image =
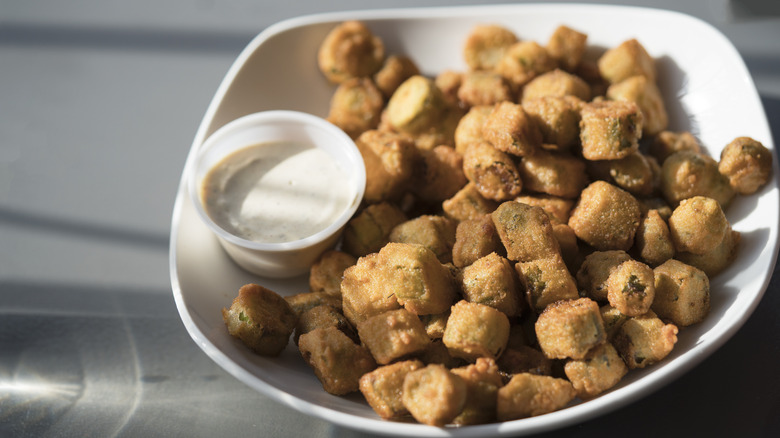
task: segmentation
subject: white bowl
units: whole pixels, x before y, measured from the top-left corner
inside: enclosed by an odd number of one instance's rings
[[[308,272],[312,264],[323,252],[336,244],[345,225],[355,212],[363,197],[366,177],[363,159],[352,139],[336,126],[319,117],[297,111],[264,111],[243,116],[223,126],[207,138],[188,171],[188,192],[199,216],[217,237],[221,245],[232,259],[241,267],[253,273],[268,277],[291,277]],[[279,142],[311,145],[327,153],[346,177],[349,193],[344,193],[347,203],[334,221],[316,233],[289,241],[275,243],[252,241],[232,233],[215,221],[207,212],[202,195],[202,182],[212,169],[228,156],[241,149],[254,145],[272,145]]]
[[[745,64],[731,43],[715,28],[693,17],[669,11],[617,6],[561,4],[487,6],[361,11],[309,16],[281,22],[263,31],[242,52],[219,87],[194,140],[190,157],[196,152],[206,135],[228,121],[254,111],[285,108],[325,115],[334,89],[317,70],[316,51],[326,33],[339,21],[360,18],[385,41],[388,52],[409,54],[429,76],[446,69],[465,70],[461,49],[463,39],[472,26],[479,23],[497,23],[514,30],[521,39],[545,42],[557,25],[565,24],[588,34],[588,44],[602,48],[614,47],[628,38],[637,38],[658,61],[660,88],[666,100],[671,121],[670,130],[693,130],[713,158],[733,138],[747,134],[774,151],[774,146],[762,104]],[[254,355],[226,333],[219,310],[228,305],[242,284],[253,280],[286,295],[306,290],[305,278],[283,281],[254,277],[234,268],[195,213],[185,191],[181,189],[174,208],[170,264],[173,292],[182,320],[195,342],[217,363],[247,385],[290,407],[345,427],[391,436],[516,436],[562,427],[610,412],[669,383],[713,353],[743,325],[758,304],[769,282],[778,251],[778,171],[775,159],[774,179],[756,195],[737,197],[726,215],[743,239],[736,262],[712,281],[711,312],[704,322],[681,330],[676,348],[663,362],[644,369],[631,371],[616,388],[591,401],[573,403],[565,409],[546,415],[501,423],[455,428],[442,428],[381,420],[359,396],[338,397],[327,394],[292,344],[275,360]]]

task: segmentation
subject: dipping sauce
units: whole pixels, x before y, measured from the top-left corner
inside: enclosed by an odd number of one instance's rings
[[[339,168],[335,160],[322,150],[309,144],[289,142],[259,144],[240,149],[225,158],[210,170],[203,181],[201,193],[206,212],[215,223],[230,233],[248,240],[267,243],[287,242],[303,239],[327,228],[348,208],[355,195],[348,182],[346,174]]]

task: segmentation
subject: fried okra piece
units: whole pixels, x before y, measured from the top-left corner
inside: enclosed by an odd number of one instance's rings
[[[534,121],[525,111],[521,105],[505,101],[495,105],[483,124],[482,133],[486,140],[496,149],[515,156],[524,156],[531,155],[541,147],[542,135],[540,130]]]
[[[485,198],[496,201],[503,201],[511,199],[519,195],[523,186],[517,166],[510,155],[486,143],[470,144],[463,157],[463,168],[466,178],[473,183],[481,195]]]
[[[296,323],[297,316],[285,299],[275,292],[257,284],[247,284],[240,288],[230,307],[222,309],[222,316],[230,335],[241,340],[243,344],[258,354],[265,356],[278,356],[287,345]]]
[[[464,220],[458,223],[456,230],[455,242],[453,246],[452,255],[454,265],[459,268],[464,268],[470,265],[479,259],[492,253],[503,253],[504,250],[491,217],[488,213],[477,218]]]
[[[533,41],[529,40],[518,42],[510,46],[499,61],[495,68],[496,71],[503,76],[518,90],[537,76],[557,68],[557,62],[553,56],[548,52],[546,48]]]
[[[707,276],[711,278],[715,276],[727,268],[734,260],[741,241],[741,235],[739,232],[729,228],[720,244],[712,251],[705,254],[696,254],[688,252],[677,252],[675,258],[685,263],[693,266],[704,271]]]
[[[639,197],[646,197],[651,195],[655,189],[655,175],[649,161],[642,153],[637,151],[628,155],[624,158],[613,160],[609,160],[587,161],[588,174],[593,178],[607,181]]]
[[[507,252],[507,258],[513,261],[529,261],[546,258],[560,254],[560,248],[553,232],[551,223],[549,218],[542,208],[513,201],[508,201],[501,204],[491,215],[501,241]]]
[[[344,275],[341,285],[343,308],[343,313],[354,326],[372,316],[402,307],[394,293],[388,292],[387,277],[389,275],[386,271],[384,262],[378,253],[372,253],[358,259],[357,264],[344,270]]]
[[[514,94],[506,79],[497,73],[490,71],[472,71],[464,74],[457,95],[458,101],[467,107],[489,105],[493,105],[499,102],[514,100]]]
[[[609,304],[605,304],[599,308],[600,313],[604,324],[605,331],[607,336],[607,340],[611,342],[618,329],[629,317],[623,314],[618,310]]]
[[[408,372],[404,380],[402,398],[403,404],[415,419],[421,423],[434,426],[443,426],[451,422],[465,407],[468,390],[467,386],[461,377],[453,373],[442,365],[430,364],[425,367]]]
[[[446,200],[442,204],[442,208],[447,217],[449,217],[457,221],[461,221],[478,218],[486,214],[490,214],[496,209],[498,205],[495,201],[486,198],[482,196],[477,188],[476,184],[469,182],[452,197]]]
[[[606,95],[608,99],[615,100],[621,100],[634,102],[639,108],[643,116],[643,131],[644,135],[655,135],[665,130],[668,125],[668,117],[662,95],[655,82],[642,75],[633,76],[611,85],[607,90]]]
[[[619,327],[613,337],[613,345],[623,359],[629,369],[643,368],[660,361],[671,352],[677,340],[678,327],[673,324],[666,324],[657,317],[654,312],[650,311],[644,315],[627,318]]]
[[[552,224],[567,224],[575,202],[574,200],[547,195],[521,195],[514,200],[528,205],[541,207],[548,216]]]
[[[657,266],[674,257],[675,253],[674,244],[672,243],[670,231],[667,223],[656,209],[651,209],[641,218],[640,223],[635,236],[635,244],[634,249],[639,260],[644,262],[651,266]]]
[[[422,215],[404,222],[394,227],[389,236],[389,242],[406,243],[414,243],[422,245],[429,249],[434,253],[441,263],[448,263],[452,261],[452,250],[456,237],[457,222],[447,217],[435,215]]]
[[[598,59],[598,65],[599,71],[602,77],[612,84],[620,82],[630,77],[638,75],[642,75],[646,77],[652,82],[656,82],[656,74],[655,61],[648,53],[641,43],[635,39],[631,39],[625,41],[618,46],[608,50]]]
[[[340,286],[344,270],[350,266],[354,265],[357,261],[356,257],[343,251],[335,250],[328,250],[317,259],[310,269],[309,282],[309,287],[311,292],[321,292],[340,297]]]
[[[324,292],[307,292],[284,297],[285,301],[289,304],[296,316],[299,317],[306,311],[321,305],[327,305],[340,310],[342,306],[341,296]]]
[[[607,296],[609,303],[621,313],[628,316],[638,316],[644,314],[651,308],[655,295],[654,270],[647,265],[635,260],[629,260],[622,263],[611,272],[607,280]]]
[[[456,106],[445,103],[438,119],[433,122],[429,128],[415,134],[407,134],[412,136],[418,149],[426,150],[430,150],[440,145],[444,145],[454,147],[454,133],[461,118],[464,114],[465,110]]]
[[[371,30],[363,23],[358,21],[346,21],[337,25],[327,34],[318,51],[318,66],[327,79],[334,83],[341,83],[351,78],[360,77],[369,77],[379,70],[385,58],[385,48],[381,38],[373,34]]]
[[[381,114],[384,107],[384,99],[381,92],[370,78],[351,78],[341,83],[332,96],[327,120],[340,128],[354,139],[364,132],[376,128],[379,123]]]
[[[545,96],[538,98],[523,100],[522,106],[526,113],[540,129],[542,136],[542,148],[562,151],[569,150],[579,142],[579,124],[581,119],[580,109],[585,102],[574,96]]]
[[[564,25],[561,25],[554,30],[547,43],[546,48],[549,53],[558,63],[563,69],[572,72],[579,66],[585,52],[587,40],[587,35]]]
[[[529,373],[537,375],[551,375],[552,371],[552,360],[548,358],[538,349],[525,345],[508,348],[497,361],[497,365],[501,371],[509,375],[524,373]]]
[[[385,60],[380,70],[375,73],[373,77],[375,83],[377,87],[382,93],[385,99],[389,99],[401,84],[407,79],[412,76],[420,74],[420,70],[414,61],[407,56],[401,55],[390,55]]]
[[[651,308],[659,317],[670,321],[678,327],[685,327],[701,322],[710,311],[710,288],[709,279],[703,271],[674,259],[670,259],[654,269],[655,297]]]
[[[591,92],[590,87],[584,80],[577,76],[560,69],[556,69],[540,75],[530,81],[523,87],[521,101],[524,105],[527,101],[543,97],[554,96],[554,97],[573,96],[587,102],[591,99]]]
[[[497,411],[497,420],[502,421],[507,421],[546,414],[561,409],[570,403],[576,395],[575,391],[571,383],[565,379],[524,373],[520,373],[513,376],[507,384],[498,390]]]
[[[506,314],[490,306],[461,300],[451,307],[451,311],[442,340],[452,355],[473,362],[480,357],[487,357],[495,359],[501,355],[505,348],[509,337],[510,324]]]
[[[493,252],[479,259],[462,270],[459,277],[462,294],[467,301],[493,307],[511,317],[520,315],[521,309],[521,303],[519,285],[516,271],[507,259]]]
[[[467,388],[466,402],[461,413],[452,420],[452,424],[463,425],[472,425],[489,423],[495,421],[496,415],[497,393],[499,388],[504,385],[498,367],[493,359],[487,358],[478,358],[474,364],[452,369],[452,373],[462,378]]]
[[[611,160],[623,158],[638,151],[638,140],[642,137],[643,123],[643,116],[637,105],[632,102],[620,101],[599,101],[585,104],[581,108],[580,136],[583,157],[589,160]]]
[[[580,298],[572,300],[563,300],[550,304],[539,316],[535,324],[535,331],[540,348],[546,357],[553,359],[583,359],[592,348],[606,341],[606,335],[598,304],[589,298]]]
[[[749,137],[738,137],[731,142],[722,150],[718,166],[719,172],[725,176],[734,190],[743,195],[749,195],[754,193],[760,188],[767,184],[772,175],[772,152],[761,143]]]
[[[570,154],[550,152],[543,150],[538,150],[533,155],[522,157],[518,166],[519,173],[525,189],[532,192],[541,193],[568,199],[576,199],[589,182],[585,171],[586,167],[585,161]]]
[[[718,171],[718,163],[706,154],[683,150],[670,155],[663,163],[661,178],[661,190],[664,197],[671,206],[676,206],[684,199],[699,195],[715,199],[724,209],[728,207],[735,194],[734,190],[729,183],[728,179]]]
[[[303,359],[313,370],[326,392],[335,395],[344,395],[359,390],[359,380],[366,373],[376,369],[376,363],[367,349],[355,343],[339,329],[331,326],[316,329],[303,335],[299,339],[298,346]]]
[[[389,234],[395,226],[407,220],[405,215],[396,205],[386,202],[370,205],[350,220],[345,228],[343,238],[343,250],[352,255],[358,257],[379,251],[389,240]]]
[[[640,204],[640,208],[644,216],[651,210],[656,210],[661,218],[667,221],[670,216],[672,212],[672,208],[668,204],[662,197],[653,197],[649,198],[637,198]]]
[[[361,343],[368,349],[378,364],[385,365],[396,360],[425,350],[430,342],[422,322],[417,316],[402,308],[385,312],[368,318],[358,323],[357,328]]]
[[[553,223],[552,225],[553,233],[559,244],[561,256],[563,258],[564,262],[571,272],[576,272],[579,268],[582,262],[582,255],[580,251],[578,239],[573,230],[566,224]]]
[[[494,24],[478,24],[471,29],[465,41],[463,48],[463,57],[468,67],[472,70],[490,70],[494,69],[509,47],[518,42],[517,36],[510,30],[502,26]]]
[[[448,104],[453,106],[458,104],[458,99],[457,94],[463,80],[464,73],[459,71],[451,70],[445,70],[437,74],[434,79],[434,83],[440,90],[445,100]]]
[[[604,181],[595,181],[583,190],[579,199],[573,210],[568,224],[574,231],[580,239],[600,251],[617,249],[626,251],[632,247],[641,215],[639,204],[635,197],[626,191]]]
[[[685,131],[678,132],[672,131],[662,131],[656,135],[648,145],[648,153],[656,158],[661,164],[667,158],[674,153],[683,150],[688,150],[698,153],[702,152],[700,143],[692,133]]]
[[[468,181],[463,170],[463,156],[450,146],[441,145],[429,150],[420,150],[420,158],[416,165],[410,190],[423,201],[439,203],[454,196]]]
[[[579,297],[575,281],[561,255],[555,254],[549,257],[537,259],[531,261],[518,263],[514,266],[517,271],[526,296],[526,300],[532,309],[537,313],[541,312],[551,304],[561,300],[571,300]]]
[[[577,360],[568,360],[564,367],[565,373],[579,397],[584,400],[591,399],[616,385],[627,373],[628,369],[614,347],[610,343],[606,342],[595,347],[589,351],[585,358]]]
[[[402,396],[404,379],[408,373],[424,367],[423,361],[415,360],[407,360],[387,365],[381,366],[363,375],[359,381],[359,389],[369,405],[383,419],[397,418],[409,415],[408,409],[403,405]]]
[[[447,312],[436,314],[419,315],[419,318],[422,323],[429,338],[434,339],[442,339],[446,325],[450,313],[448,310]]]
[[[361,134],[355,142],[363,158],[366,171],[366,183],[364,199],[367,203],[376,203],[388,200],[396,200],[407,190],[419,157],[417,149],[413,141],[408,137],[395,133],[377,130],[370,130]]]
[[[349,338],[355,342],[359,342],[358,334],[340,310],[329,305],[319,305],[303,312],[299,317],[295,327],[294,338],[294,342],[298,344],[300,336],[321,327],[327,327],[332,326],[337,328],[346,334]]]
[[[419,75],[414,75],[404,81],[390,98],[386,107],[388,122],[392,127],[400,132],[415,135],[428,130],[440,119],[446,105],[442,91],[437,87],[432,79]]]
[[[453,356],[444,344],[441,338],[433,339],[426,350],[416,356],[420,360],[427,365],[432,364],[437,364],[442,365],[450,369],[464,365],[466,361],[460,358]]]
[[[460,154],[464,154],[466,150],[471,144],[488,142],[483,133],[483,127],[488,117],[493,112],[493,105],[482,105],[478,106],[472,106],[464,116],[459,121],[454,134],[455,148]]]
[[[716,200],[703,196],[695,196],[690,198],[682,200],[674,210],[668,222],[671,238],[676,251],[698,254],[706,254],[712,252],[722,241],[730,229],[730,225],[722,209]]]
[[[576,274],[577,284],[587,297],[599,302],[604,302],[608,301],[608,286],[607,282],[612,272],[620,265],[624,262],[631,260],[629,254],[622,250],[610,250],[606,251],[596,251],[586,256],[582,264]]]

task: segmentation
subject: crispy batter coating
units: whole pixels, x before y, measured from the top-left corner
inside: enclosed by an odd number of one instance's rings
[[[522,105],[527,114],[540,129],[542,136],[542,148],[563,151],[571,149],[578,144],[580,131],[579,124],[581,119],[580,110],[585,103],[576,96],[546,96],[532,99],[524,99]]]
[[[741,235],[739,232],[729,228],[720,244],[712,251],[701,255],[688,252],[678,252],[674,258],[702,270],[709,278],[713,278],[727,268],[735,259],[741,240]]]
[[[390,55],[385,60],[381,69],[374,74],[373,79],[377,87],[382,93],[385,99],[389,99],[401,84],[407,79],[412,76],[420,74],[420,70],[416,64],[410,57],[403,55]]]
[[[631,259],[628,253],[622,250],[608,250],[606,251],[596,251],[586,256],[582,264],[576,274],[577,283],[579,287],[584,293],[588,297],[599,302],[606,302],[608,289],[607,285],[607,281],[610,275],[620,264]]]
[[[575,281],[561,255],[555,254],[550,257],[536,259],[531,261],[517,263],[515,267],[526,294],[526,301],[535,312],[541,312],[549,305],[558,301],[575,299],[579,297]]]
[[[370,78],[350,78],[341,83],[332,96],[327,120],[344,130],[350,137],[354,139],[364,132],[376,128],[379,124],[382,111],[384,107],[384,99],[381,92]]]
[[[232,302],[230,308],[222,308],[222,316],[230,335],[239,339],[248,347],[260,355],[269,356],[277,356],[287,345],[296,323],[297,316],[285,299],[275,292],[271,290],[256,284],[247,284],[240,288],[236,297]]]
[[[668,115],[665,108],[665,104],[662,95],[655,82],[642,75],[637,75],[625,79],[619,82],[613,84],[607,89],[606,96],[612,100],[621,100],[630,101],[636,103],[640,110],[643,116],[643,131],[644,135],[655,135],[665,130],[668,125]]]
[[[651,266],[657,266],[674,257],[675,253],[674,245],[671,239],[671,234],[667,223],[657,209],[652,209],[642,216],[635,238],[635,244],[634,248],[637,258]]]
[[[358,334],[340,310],[332,306],[323,304],[304,311],[298,318],[294,334],[294,341],[297,346],[300,336],[321,327],[333,326],[345,333],[349,338],[355,342],[359,341]]]
[[[609,303],[621,313],[628,316],[638,316],[646,313],[650,308],[655,296],[655,285],[653,269],[647,265],[635,260],[627,260],[612,270],[607,280],[607,296]]]
[[[660,361],[671,352],[677,339],[678,328],[673,324],[665,324],[651,311],[644,315],[627,318],[616,331],[612,342],[615,348],[623,359],[629,369],[643,368]]]
[[[493,201],[503,201],[511,199],[519,195],[522,189],[523,185],[517,166],[510,155],[486,143],[477,143],[469,146],[463,155],[463,168],[466,178],[473,183],[482,196]]]
[[[516,43],[518,39],[514,32],[502,26],[494,24],[478,24],[472,28],[466,38],[463,48],[463,57],[468,67],[472,70],[490,70],[494,69],[509,47]]]
[[[656,80],[656,74],[655,61],[648,53],[641,43],[635,39],[631,39],[625,41],[618,46],[608,50],[598,59],[598,67],[602,77],[611,83],[617,83],[632,76],[643,75],[653,82]]]
[[[627,373],[628,369],[614,347],[610,343],[606,342],[593,348],[584,359],[576,360],[571,360],[566,363],[564,369],[567,377],[572,384],[579,397],[584,400],[591,399],[616,385]]]
[[[453,356],[443,342],[441,338],[433,339],[426,350],[416,356],[427,365],[432,364],[437,364],[442,365],[449,369],[461,366],[467,363],[464,359]]]
[[[547,195],[521,195],[514,200],[528,205],[541,207],[548,216],[552,224],[567,224],[575,202],[574,200]]]
[[[370,205],[351,219],[345,228],[343,236],[343,250],[352,255],[358,257],[379,251],[389,240],[389,234],[395,226],[407,220],[406,216],[396,205],[386,202]]]
[[[445,145],[439,145],[430,150],[420,150],[420,158],[416,165],[410,190],[423,201],[439,203],[454,196],[468,181],[463,170],[463,156],[453,148]]]
[[[478,358],[475,364],[471,364],[466,366],[452,369],[452,373],[462,378],[467,388],[467,393],[465,406],[459,415],[453,419],[452,423],[459,425],[472,425],[489,423],[495,421],[497,404],[497,391],[503,384],[499,369],[494,360],[489,358]]]
[[[557,60],[548,52],[546,48],[533,41],[520,41],[510,46],[496,65],[495,70],[507,79],[518,90],[532,79],[539,75],[557,68]]]
[[[421,321],[417,316],[402,308],[385,312],[368,318],[357,324],[357,329],[362,345],[367,347],[378,364],[385,365],[398,359],[425,350],[430,342],[429,338]]]
[[[719,172],[728,178],[730,184],[736,192],[745,195],[753,194],[760,188],[767,184],[772,175],[772,152],[761,143],[749,137],[738,137],[728,144],[721,152],[718,168]]]
[[[366,183],[364,200],[369,203],[376,203],[388,200],[396,200],[407,190],[416,164],[419,158],[418,151],[413,141],[406,136],[391,132],[376,130],[368,130],[360,135],[355,142],[363,158],[366,170]]]
[[[461,221],[478,218],[486,214],[492,213],[498,206],[497,202],[482,196],[475,183],[469,182],[452,197],[446,200],[442,204],[443,212],[449,217],[457,221]]]
[[[355,343],[336,327],[329,326],[316,329],[303,335],[299,339],[298,346],[303,359],[313,370],[326,392],[335,395],[344,395],[359,390],[359,380],[362,375],[375,369],[376,363],[366,348]]]
[[[609,304],[605,304],[599,308],[600,313],[602,318],[607,336],[607,339],[610,343],[618,329],[629,317],[623,314],[618,310]]]
[[[436,86],[441,92],[446,102],[450,105],[456,105],[459,103],[457,95],[463,80],[464,74],[463,72],[452,70],[445,70],[436,75],[434,82]]]
[[[423,368],[409,372],[404,379],[402,399],[403,404],[417,421],[424,424],[436,426],[443,426],[451,422],[465,407],[468,390],[467,386],[461,377],[453,373],[442,365],[430,364]]]
[[[516,271],[507,259],[493,252],[479,259],[462,270],[459,276],[461,291],[465,299],[470,302],[491,306],[503,312],[508,316],[519,316],[521,311],[521,298]]]
[[[654,269],[654,278],[656,295],[651,308],[659,317],[670,321],[679,327],[686,327],[702,321],[710,311],[710,288],[709,279],[703,271],[674,259],[670,259]]]
[[[390,125],[400,132],[411,134],[419,134],[430,129],[439,120],[446,106],[446,101],[442,92],[435,84],[433,80],[421,75],[414,75],[405,80],[397,89],[390,98],[386,107],[386,114]]]
[[[443,313],[435,314],[419,315],[419,319],[423,324],[428,337],[432,339],[442,339],[446,325],[450,313],[449,310]]]
[[[553,223],[552,226],[555,237],[559,244],[561,255],[570,272],[577,272],[582,262],[583,257],[580,251],[579,242],[575,233],[567,224],[557,223]]]
[[[489,105],[493,105],[499,102],[514,100],[514,93],[504,77],[499,74],[492,71],[471,71],[463,74],[462,81],[457,93],[458,101],[466,107]]]
[[[586,48],[587,38],[587,34],[583,33],[564,25],[560,25],[555,30],[550,37],[547,43],[546,48],[552,57],[557,60],[559,65],[564,69],[571,72],[575,71],[581,62]]]
[[[689,150],[698,153],[702,152],[700,143],[692,133],[685,131],[678,132],[672,131],[662,131],[656,135],[648,145],[648,153],[662,163],[672,154],[681,150]]]
[[[721,243],[730,227],[725,214],[716,200],[702,196],[696,196],[682,200],[674,210],[668,222],[671,239],[677,252],[688,252],[701,255],[712,252]]]
[[[655,183],[656,177],[651,162],[641,152],[637,151],[628,155],[621,159],[609,160],[588,161],[587,164],[588,173],[595,179],[599,179],[607,181],[639,197],[646,197],[651,195],[655,189]]]
[[[591,93],[590,86],[581,78],[575,75],[560,69],[557,69],[541,74],[530,81],[523,87],[521,100],[524,106],[527,101],[542,97],[553,96],[558,97],[569,96],[573,96],[587,102],[591,99]]]
[[[365,374],[359,379],[359,388],[369,405],[383,419],[399,418],[409,414],[402,400],[404,379],[408,373],[424,367],[423,363],[418,360],[408,360],[381,366],[372,371]]]
[[[585,161],[568,153],[560,153],[538,150],[533,155],[522,157],[518,167],[524,186],[527,191],[546,194],[563,198],[576,199],[580,194],[583,188],[587,186],[589,181],[585,171],[586,167]]]
[[[285,301],[289,304],[296,316],[298,317],[308,310],[321,305],[327,305],[341,310],[342,302],[341,297],[342,296],[323,292],[306,292],[284,297]]]
[[[464,116],[459,121],[454,134],[455,148],[460,154],[464,154],[469,145],[476,143],[483,143],[487,142],[482,130],[486,120],[493,110],[493,105],[482,105],[478,106],[472,106]]]
[[[680,201],[697,195],[710,197],[718,201],[722,208],[727,208],[733,198],[735,193],[727,178],[718,171],[718,163],[707,155],[687,150],[682,150],[671,155],[662,163],[661,190],[664,197],[670,205],[674,206],[678,205]]]
[[[643,116],[637,105],[632,102],[620,101],[596,101],[585,104],[581,109],[580,136],[583,157],[589,160],[611,160],[623,158],[638,151],[638,140],[642,137],[643,123]]]
[[[499,421],[507,421],[546,414],[561,409],[574,399],[576,393],[571,383],[565,379],[536,375],[528,373],[521,373],[513,376],[507,384],[498,390],[497,417]]]
[[[318,51],[318,65],[322,73],[333,83],[341,83],[348,79],[356,77],[369,77],[379,70],[385,58],[385,50],[383,41],[371,31],[364,23],[357,21],[346,21],[335,26],[324,39]]]
[[[541,147],[542,135],[540,130],[534,121],[525,111],[521,105],[505,101],[495,105],[492,111],[483,124],[482,133],[486,140],[497,149],[511,155],[520,156],[532,155],[535,151]]]
[[[640,218],[640,210],[638,201],[628,192],[604,181],[595,181],[583,190],[579,200],[571,214],[568,225],[572,228],[580,239],[597,249],[601,251],[614,249],[627,250],[632,246]]]
[[[540,348],[546,357],[553,359],[583,359],[590,349],[606,341],[606,334],[597,303],[589,298],[580,298],[572,300],[561,300],[547,306],[535,323],[535,331]]]
[[[441,263],[448,263],[452,261],[452,250],[456,237],[457,222],[447,217],[436,215],[422,215],[404,222],[394,227],[389,236],[389,242],[406,243],[414,243],[422,245],[429,249],[434,253]]]
[[[386,311],[398,309],[402,306],[398,301],[396,294],[388,292],[385,276],[387,276],[384,261],[377,252],[358,258],[357,264],[345,270],[341,286],[344,316],[355,326],[360,322],[374,315],[380,314]]]
[[[340,297],[340,286],[344,270],[348,267],[354,265],[357,261],[356,257],[343,251],[335,250],[328,250],[317,259],[310,269],[309,282],[310,292],[321,292]]]
[[[509,335],[510,324],[506,314],[490,306],[465,301],[461,300],[451,307],[451,311],[442,340],[452,355],[473,362],[480,357],[498,358],[506,347]]]
[[[523,262],[552,257],[560,254],[560,248],[553,232],[551,223],[549,218],[542,208],[513,201],[508,201],[501,204],[491,215],[498,234],[507,252],[507,256],[510,260]]]
[[[470,265],[479,259],[492,253],[499,253],[499,255],[503,255],[504,250],[491,217],[488,213],[477,218],[464,220],[458,223],[456,230],[455,242],[453,246],[452,255],[454,265],[459,268],[463,268]]]

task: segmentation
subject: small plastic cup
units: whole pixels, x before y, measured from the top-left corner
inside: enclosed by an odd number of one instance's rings
[[[201,219],[216,236],[228,255],[240,266],[250,272],[264,277],[283,278],[296,276],[305,273],[322,253],[336,244],[345,225],[355,212],[362,200],[365,189],[366,176],[363,159],[353,140],[340,129],[326,120],[307,113],[280,110],[255,113],[241,117],[221,127],[205,140],[199,151],[191,168],[188,183],[189,194]],[[351,200],[341,214],[328,226],[315,234],[300,239],[277,243],[252,241],[233,234],[218,225],[207,213],[201,194],[203,180],[212,168],[233,152],[253,145],[274,142],[301,142],[310,144],[327,153],[347,177]]]

